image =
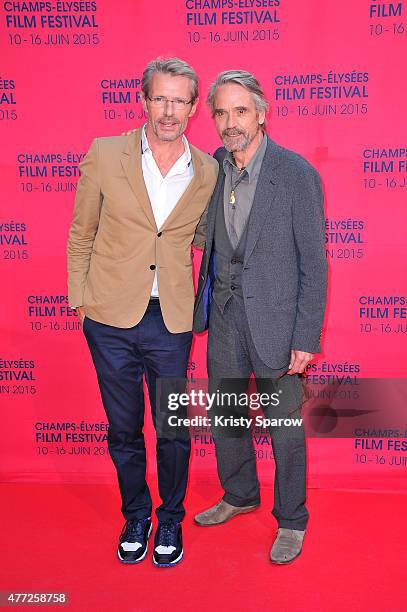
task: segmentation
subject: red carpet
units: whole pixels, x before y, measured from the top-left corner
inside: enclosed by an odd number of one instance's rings
[[[271,514],[272,490],[262,488],[262,508],[253,513],[235,518],[227,525],[202,529],[192,523],[192,515],[217,499],[220,489],[195,483],[189,489],[187,501],[188,516],[184,523],[185,559],[178,567],[164,569],[154,568],[150,556],[138,566],[123,566],[116,559],[116,543],[122,525],[117,488],[112,485],[1,484],[3,548],[0,589],[22,592],[69,592],[69,604],[65,607],[46,606],[48,610],[93,611],[241,610],[312,611],[382,611],[403,612],[407,611],[406,562],[407,533],[403,525],[407,509],[407,493],[309,490],[308,501],[311,517],[302,555],[290,566],[273,566],[269,561],[269,551],[277,526]]]

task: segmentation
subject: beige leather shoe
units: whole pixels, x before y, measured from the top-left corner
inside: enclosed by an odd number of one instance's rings
[[[259,504],[255,505],[240,507],[233,506],[222,499],[214,506],[201,513],[196,515],[194,521],[201,526],[211,526],[221,524],[226,522],[237,515],[250,512],[259,507]]]
[[[301,553],[305,531],[283,528],[279,528],[276,539],[271,549],[270,556],[271,561],[276,564],[284,564],[292,562]]]

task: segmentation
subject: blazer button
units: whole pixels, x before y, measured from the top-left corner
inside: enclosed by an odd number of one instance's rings
[[[162,233],[161,231],[157,233],[157,237],[161,237]]]
[[[156,268],[156,266],[154,265],[150,265],[150,270],[155,270]]]
[[[236,288],[236,286],[235,285],[231,285],[231,289],[233,292]]]

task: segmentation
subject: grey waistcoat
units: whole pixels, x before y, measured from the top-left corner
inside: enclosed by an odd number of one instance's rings
[[[233,249],[228,234],[225,221],[224,210],[224,191],[220,188],[217,206],[214,239],[214,246],[216,258],[216,278],[214,289],[213,297],[222,312],[228,300],[234,295],[243,298],[242,285],[242,278],[243,262],[246,244],[248,223],[247,222],[236,249]]]

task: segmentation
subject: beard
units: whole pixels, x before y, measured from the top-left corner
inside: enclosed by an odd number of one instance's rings
[[[169,116],[165,115],[160,117],[155,121],[152,122],[152,127],[155,134],[160,140],[169,142],[177,140],[184,131],[186,126],[178,119],[174,115]],[[175,128],[173,132],[169,133],[163,132],[160,128],[160,124],[168,122],[175,124]]]
[[[257,134],[260,128],[251,136],[249,132],[236,128],[224,129],[221,135],[222,141],[227,151],[232,152],[240,152],[246,150]]]

